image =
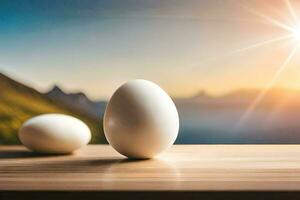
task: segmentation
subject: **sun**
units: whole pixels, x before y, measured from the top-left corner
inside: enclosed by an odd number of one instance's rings
[[[262,90],[249,106],[241,117],[238,123],[237,122],[237,127],[243,124],[252,112],[265,96],[270,89],[274,86],[281,74],[287,67],[293,57],[297,54],[298,48],[300,48],[300,18],[297,14],[296,11],[289,0],[283,0],[289,12],[291,19],[290,23],[285,23],[277,20],[271,17],[250,8],[242,5],[246,10],[262,19],[267,23],[283,30],[286,31],[286,34],[280,37],[270,39],[250,46],[251,47],[244,48],[240,50],[234,52],[238,52],[247,50],[280,41],[285,40],[289,40],[293,42],[294,46],[290,51],[288,55],[279,65],[273,76],[266,86],[264,90]]]
[[[241,8],[258,17],[259,17],[264,24],[271,25],[284,31],[285,33],[278,37],[272,37],[266,40],[261,41],[257,43],[252,44],[242,48],[238,49],[225,53],[222,57],[226,57],[236,55],[246,51],[255,49],[264,46],[273,44],[282,41],[287,41],[292,43],[292,46],[286,57],[279,63],[277,68],[272,77],[266,84],[264,88],[256,97],[246,109],[240,118],[235,127],[240,127],[247,119],[251,114],[258,104],[262,101],[269,90],[273,88],[276,83],[281,75],[286,69],[291,61],[297,54],[300,49],[300,10],[298,14],[289,0],[282,0],[286,7],[288,11],[287,22],[278,20],[258,11],[246,5],[242,1],[238,1]],[[212,58],[207,60],[209,61],[218,59],[220,58]]]

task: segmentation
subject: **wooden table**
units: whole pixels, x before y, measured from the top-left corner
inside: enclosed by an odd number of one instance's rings
[[[147,160],[129,160],[117,153],[109,145],[90,145],[70,155],[62,155],[58,156],[38,154],[30,152],[21,146],[0,146],[0,199],[4,199],[20,197],[25,198],[34,195],[44,197],[53,197],[57,195],[65,195],[69,197],[83,198],[87,195],[94,196],[103,196],[108,198],[129,196],[139,198],[149,197],[153,195],[157,197],[170,196],[181,198],[186,197],[204,197],[213,199],[220,197],[237,198],[241,195],[252,198],[254,194],[256,198],[270,196],[280,197],[285,199],[291,196],[298,196],[300,189],[300,145],[176,145],[166,152],[155,159]]]

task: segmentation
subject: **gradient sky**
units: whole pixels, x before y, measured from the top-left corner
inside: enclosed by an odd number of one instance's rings
[[[272,78],[297,41],[293,40],[283,41],[230,54],[236,50],[286,34],[286,31],[271,25],[249,11],[245,6],[287,23],[292,21],[283,0],[252,0],[248,1],[226,0],[102,0],[0,0],[0,70],[8,75],[34,87],[42,92],[48,90],[54,83],[69,91],[84,91],[93,99],[108,98],[119,85],[128,80],[138,78],[149,79],[159,84],[173,96],[191,96],[201,89],[205,89],[213,94],[219,94],[239,88],[251,88],[264,87]],[[277,80],[276,85],[283,87],[300,88],[300,82],[299,53],[297,53]],[[294,8],[300,12],[300,8],[296,1],[290,1]]]

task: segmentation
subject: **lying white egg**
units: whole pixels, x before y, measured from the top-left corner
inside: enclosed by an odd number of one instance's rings
[[[44,114],[32,118],[26,121],[22,126],[19,131],[19,138],[22,143],[29,149],[37,152],[46,153],[57,153],[59,154],[70,153],[79,148],[85,145],[89,142],[91,138],[91,134],[89,129],[87,125],[78,119],[67,115],[59,114]]]
[[[132,80],[119,87],[111,98],[107,106],[104,117],[104,130],[106,138],[116,151],[130,158],[151,158],[170,147],[174,142],[178,134],[179,126],[179,119],[176,107],[172,100],[164,90],[154,83],[146,80]]]

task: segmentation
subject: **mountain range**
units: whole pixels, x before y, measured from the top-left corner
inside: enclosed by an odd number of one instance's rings
[[[300,128],[299,124],[300,114],[300,92],[296,90],[280,88],[273,88],[267,91],[255,89],[242,89],[233,91],[223,95],[213,96],[202,90],[197,94],[188,98],[173,98],[178,110],[180,118],[180,130],[176,143],[180,144],[219,143],[280,143],[300,143]],[[45,94],[52,99],[62,102],[66,105],[79,109],[90,116],[96,117],[103,116],[105,108],[106,102],[102,101],[92,101],[83,93],[66,93],[57,86]],[[254,109],[250,111],[245,119],[245,112],[255,103]],[[244,123],[240,121],[244,118]]]
[[[300,144],[300,93],[298,90],[278,88],[274,88],[266,91],[262,90],[249,89],[237,90],[221,96],[211,96],[203,92],[190,98],[179,99],[175,99],[176,104],[180,115],[180,132],[176,142],[186,144],[269,144]]]
[[[174,101],[177,107],[180,111],[186,111],[198,109],[210,109],[214,110],[219,109],[244,109],[248,107],[263,91],[256,89],[244,89],[242,90],[237,90],[223,95],[217,96],[213,96],[209,94],[202,90],[197,94],[191,97],[183,98],[173,98]],[[96,119],[102,118],[104,113],[107,102],[105,101],[93,101],[88,98],[83,92],[71,93],[66,92],[62,90],[59,86],[55,85],[52,89],[45,93],[45,95],[54,101],[60,102],[66,106],[79,110],[89,116]],[[282,104],[286,107],[300,108],[300,92],[297,90],[286,89],[280,88],[273,88],[265,92],[261,100],[256,106],[257,109],[265,108],[266,109],[271,109],[272,107],[282,103],[283,102],[289,102]]]
[[[177,106],[185,110],[190,108],[195,109],[195,108],[200,109],[245,109],[250,106],[253,102],[257,101],[255,108],[258,109],[271,109],[276,106],[280,105],[286,109],[291,108],[296,109],[300,109],[300,91],[291,89],[279,88],[272,88],[266,91],[257,89],[242,89],[233,91],[223,95],[218,96],[214,96],[210,95],[203,91],[189,98],[174,99]]]
[[[178,110],[180,118],[180,132],[176,143],[296,143],[300,143],[300,128],[299,124],[300,114],[300,92],[296,90],[278,88],[274,88],[266,91],[255,89],[246,89],[236,90],[226,94],[218,96],[213,96],[203,91],[189,98],[173,98]],[[22,123],[26,120],[34,116],[45,113],[60,113],[72,115],[84,121],[90,128],[92,132],[92,139],[91,143],[105,143],[106,141],[103,133],[102,120],[107,101],[94,101],[90,99],[82,92],[71,93],[65,91],[56,85],[46,93],[42,93],[32,88],[12,79],[5,75],[0,73],[0,144],[18,144],[17,132]],[[237,129],[235,127],[238,122],[243,116],[248,107],[254,103],[258,97],[263,97],[260,101],[255,104],[255,108],[241,128]]]

